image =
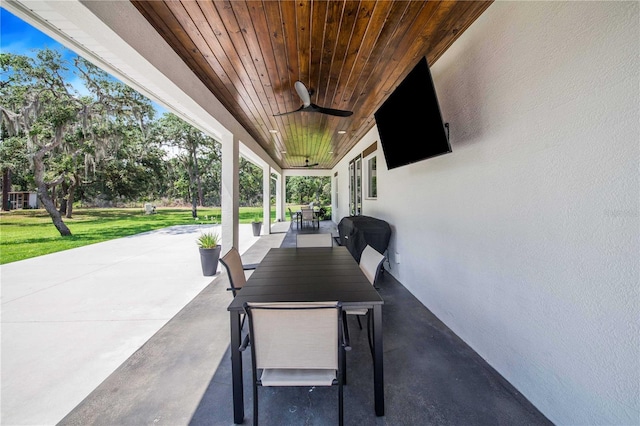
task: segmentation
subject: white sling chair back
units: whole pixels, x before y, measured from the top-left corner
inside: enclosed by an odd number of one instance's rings
[[[381,267],[385,257],[372,247],[368,244],[363,251],[361,255],[360,263],[359,264],[360,268],[367,277],[370,283],[374,285],[380,272]]]
[[[371,284],[374,285],[379,276],[385,257],[371,246],[367,245],[361,255],[359,266]],[[356,315],[360,329],[362,329],[360,318],[360,316],[365,315],[367,316],[367,330],[370,349],[373,351],[373,347],[370,328],[371,317],[369,314],[369,310],[365,308],[353,308],[344,310],[347,315]]]
[[[315,213],[313,209],[303,208],[301,210],[301,223],[303,228],[304,226],[305,221],[307,223],[311,222],[312,228],[315,228],[317,222],[319,229],[319,220]]]
[[[339,424],[343,425],[343,388],[344,350],[350,350],[348,339],[348,332],[344,329],[342,308],[339,302],[299,302],[295,303],[245,303],[244,308],[249,321],[249,338],[239,350],[245,350],[247,344],[251,346],[253,382],[253,424],[258,425],[258,386],[327,386],[338,385],[338,412]]]
[[[296,234],[296,247],[333,247],[333,239],[332,234],[328,233],[319,233],[315,234]]]
[[[230,286],[225,290],[231,291],[234,297],[236,296],[238,292],[243,288],[246,283],[246,278],[245,271],[250,270],[254,270],[257,268],[257,264],[243,264],[239,251],[233,246],[224,256],[219,259],[219,261],[224,267],[228,276]],[[246,316],[244,316],[242,320],[241,327],[243,327]]]
[[[226,289],[232,291],[234,298],[238,292],[246,283],[246,276],[244,271],[256,269],[257,264],[243,265],[239,251],[233,246],[223,257],[219,259],[225,268],[227,272],[230,283],[230,288]]]

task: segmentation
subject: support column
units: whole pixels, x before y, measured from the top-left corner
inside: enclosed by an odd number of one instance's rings
[[[238,248],[239,240],[239,142],[235,136],[230,133],[225,133],[222,137],[221,186],[221,200],[222,218],[221,216],[222,255],[226,254],[232,247]]]
[[[270,197],[271,169],[269,165],[264,165],[263,168],[263,218],[262,235],[268,235],[271,233],[270,210]]]
[[[275,196],[276,210],[276,220],[285,221],[286,219],[286,215],[284,207],[283,191],[282,182],[282,175],[277,174],[275,178],[275,184],[276,192]]]

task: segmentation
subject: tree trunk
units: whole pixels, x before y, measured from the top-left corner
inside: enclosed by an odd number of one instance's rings
[[[75,186],[70,187],[68,194],[67,207],[67,208],[65,217],[70,219],[71,218],[72,218],[73,209],[73,205],[75,190]]]
[[[71,182],[68,188],[67,194],[66,198],[67,202],[66,218],[72,218],[73,206],[75,195],[75,191],[79,184],[80,180],[79,176],[75,175],[71,177]]]
[[[67,211],[67,194],[69,186],[66,182],[67,181],[62,181],[61,186],[62,186],[62,190],[65,195],[62,197],[60,205],[59,210],[60,215],[65,215]]]
[[[46,182],[45,181],[45,185],[47,189],[47,195],[50,199],[55,209],[56,207],[57,209],[56,189],[57,184],[56,183],[50,184],[52,183],[46,184]]]
[[[191,198],[192,206],[192,216],[194,219],[197,218],[197,188],[194,188],[196,180],[194,170],[198,167],[194,166],[192,167],[193,163],[188,165],[189,181],[190,179],[189,186],[189,194]]]
[[[33,157],[34,179],[36,184],[38,197],[51,218],[54,225],[59,232],[61,236],[72,236],[71,232],[62,219],[62,218],[49,194],[48,188],[44,178],[45,176],[43,157],[57,144],[53,143],[39,150]]]
[[[67,211],[67,199],[65,198],[64,197],[61,201],[58,211],[60,215],[65,215]]]
[[[72,236],[71,232],[63,221],[61,216],[48,193],[47,185],[43,182],[37,182],[37,190],[38,196],[43,206],[50,216],[54,225],[59,232],[61,236]]]
[[[197,218],[197,197],[194,195],[192,199],[192,216],[194,219]]]
[[[9,211],[10,207],[9,192],[11,192],[11,170],[6,168],[3,172],[2,191],[2,204],[1,209],[4,211]]]
[[[197,189],[198,200],[198,204],[203,207],[203,192],[200,175],[199,176],[199,171],[197,157],[195,149],[194,149],[192,153],[193,157],[194,171],[194,177]]]

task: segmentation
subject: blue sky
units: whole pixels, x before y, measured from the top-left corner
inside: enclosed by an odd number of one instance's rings
[[[9,12],[5,8],[0,8],[0,52],[6,53],[18,54],[28,56],[35,56],[34,52],[39,49],[48,48],[62,52],[65,59],[71,61],[77,55],[72,51],[40,31]],[[68,74],[69,82],[82,94],[86,94],[84,87],[74,75]],[[157,112],[158,116],[167,110],[152,101]]]
[[[23,21],[3,8],[0,8],[0,47],[3,53],[11,53],[32,56],[33,49],[39,49],[47,47],[53,49],[60,49],[64,47],[61,44]]]
[[[0,8],[0,51],[3,53],[10,53],[34,57],[37,50],[45,48],[60,51],[65,59],[71,63],[76,54],[45,34],[20,19],[3,8]],[[65,77],[80,94],[84,95],[88,94],[82,83],[73,73],[69,72]]]

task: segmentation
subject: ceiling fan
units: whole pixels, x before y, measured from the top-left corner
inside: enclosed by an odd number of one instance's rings
[[[329,115],[344,117],[352,116],[353,112],[344,110],[335,109],[322,107],[312,103],[310,97],[313,93],[313,91],[306,88],[306,86],[300,81],[296,81],[294,85],[295,89],[303,103],[298,109],[291,111],[273,115],[276,116],[281,116],[301,111],[312,112],[317,112]]]
[[[308,156],[305,160],[305,164],[297,167],[314,167],[319,165],[319,163],[314,163],[310,164],[309,161]]]

